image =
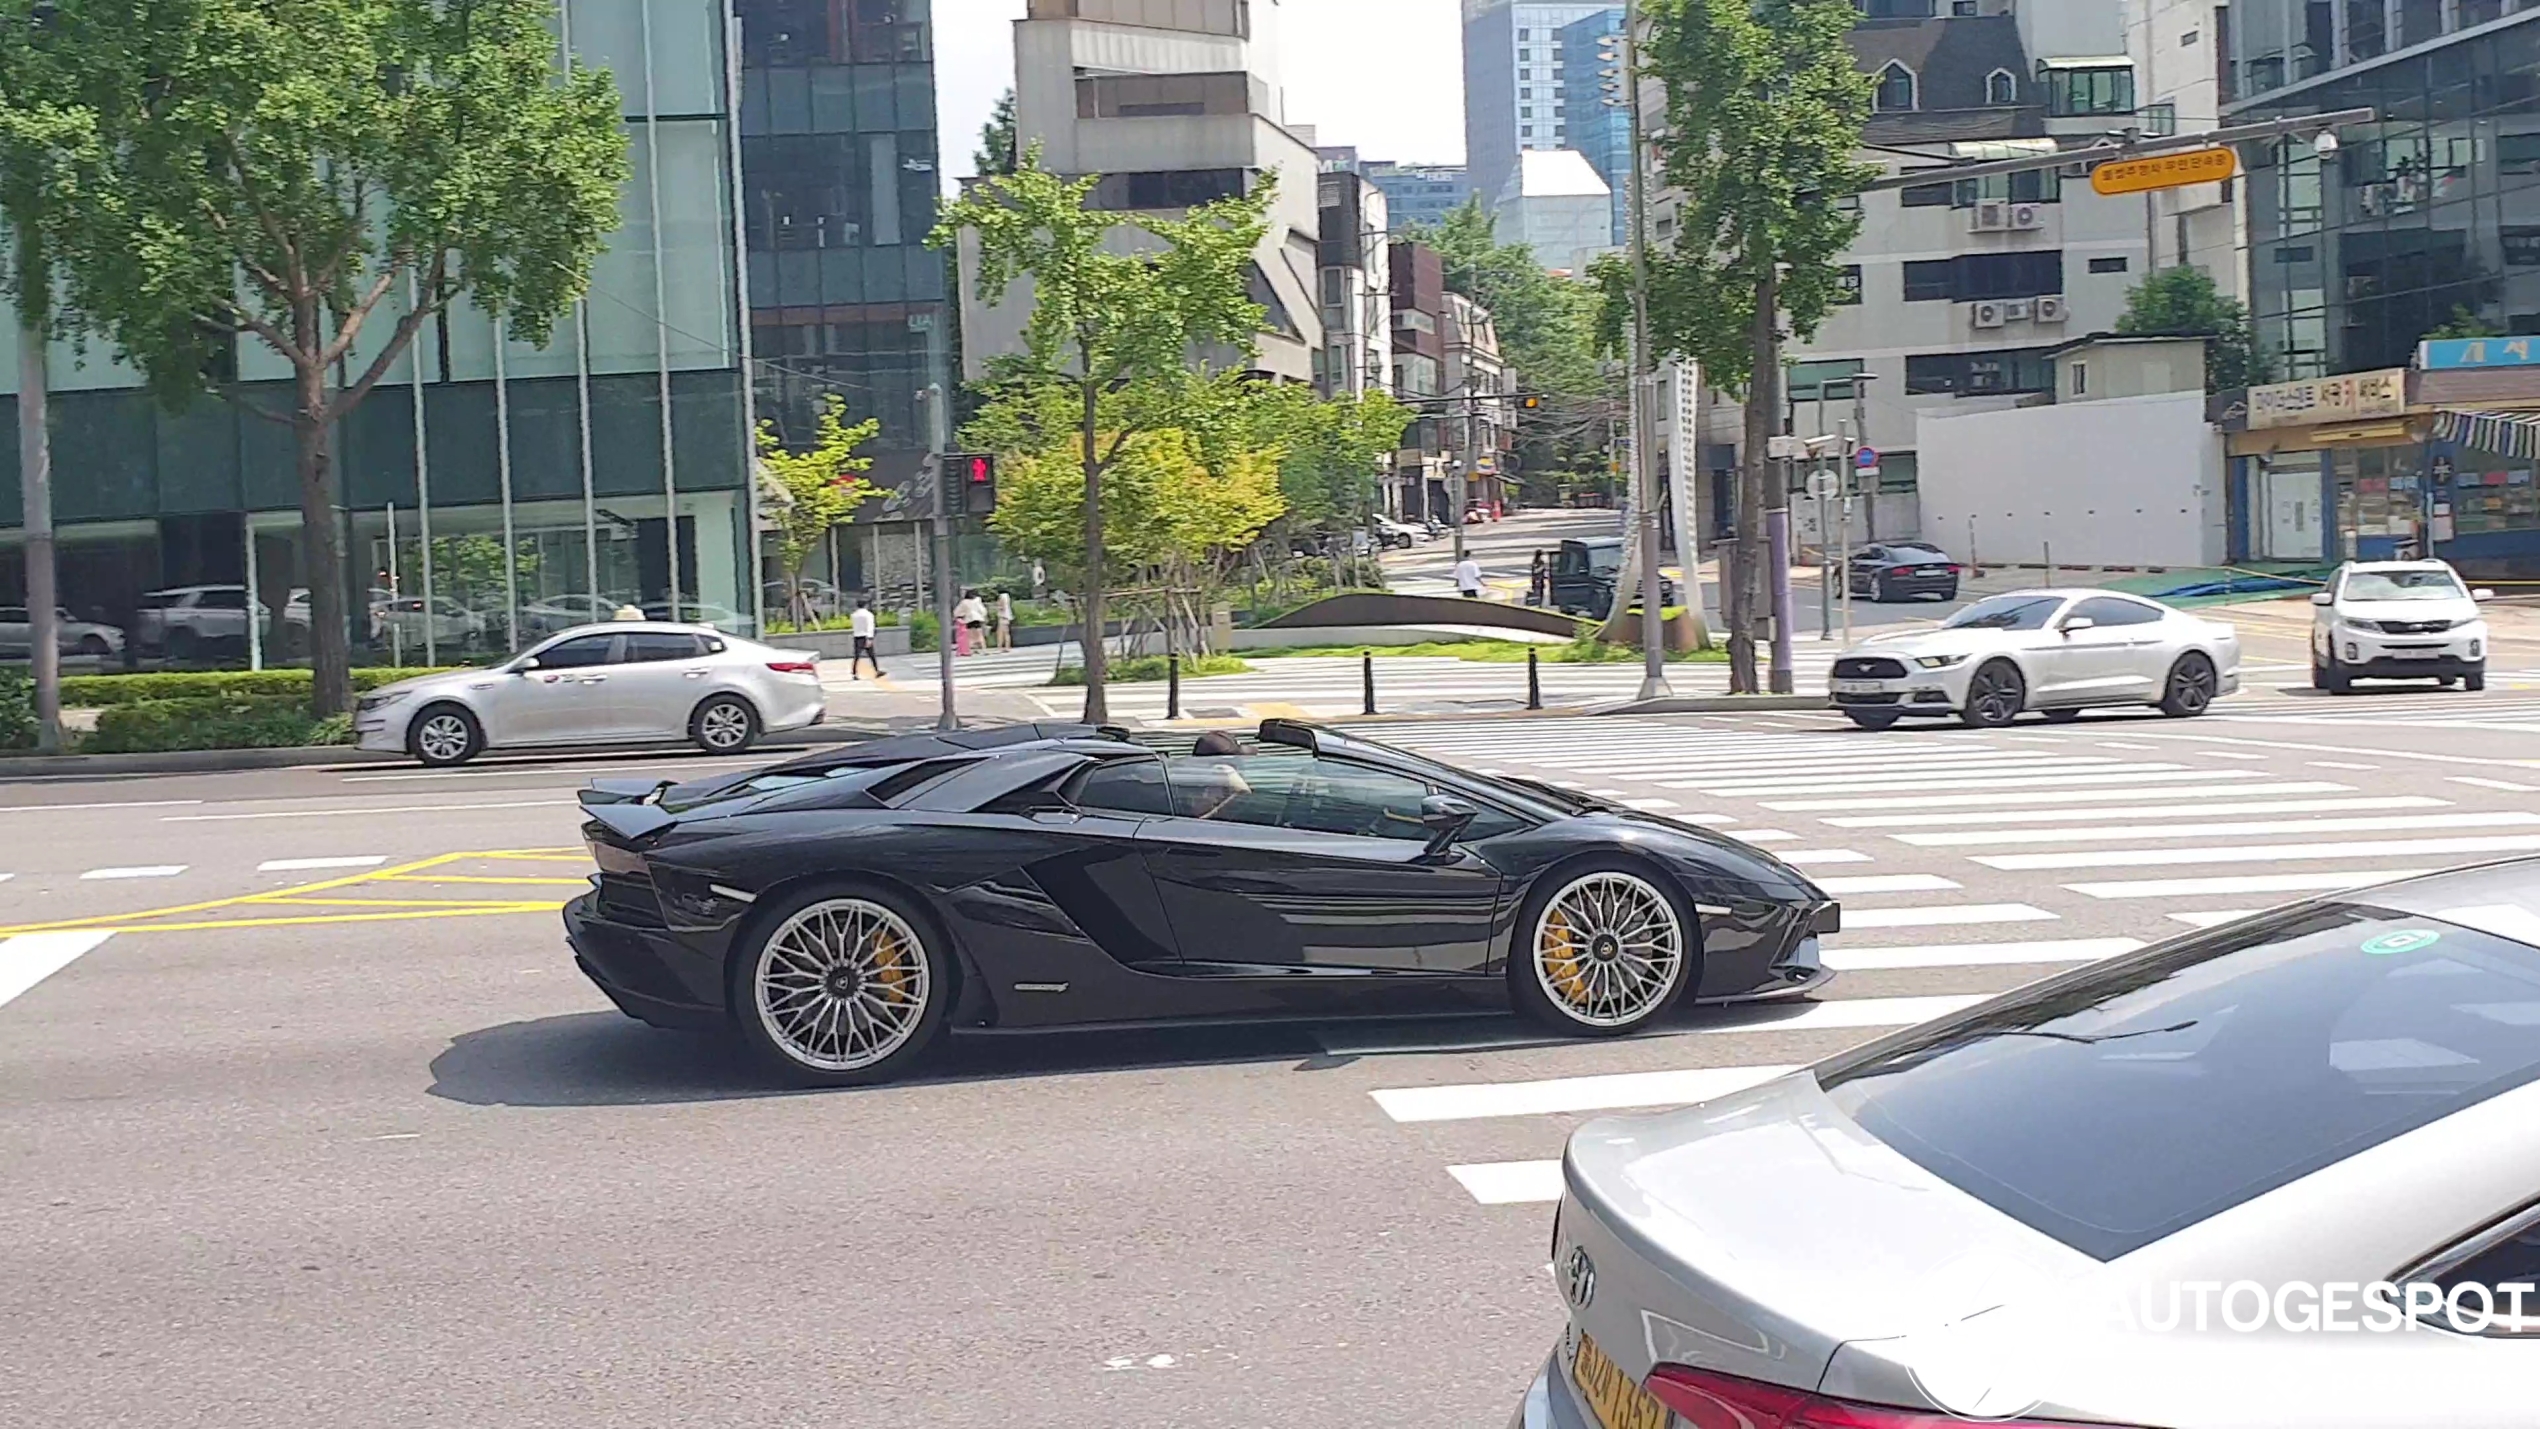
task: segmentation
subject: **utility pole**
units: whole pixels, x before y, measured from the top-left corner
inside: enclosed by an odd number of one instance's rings
[[[954,668],[953,578],[947,482],[943,458],[950,445],[948,398],[943,383],[937,380],[925,389],[929,431],[929,454],[925,465],[930,491],[930,515],[933,552],[934,604],[938,620],[938,667],[940,696],[939,731],[959,729]]]
[[[1654,428],[1650,387],[1651,343],[1648,284],[1646,139],[1640,104],[1640,72],[1637,43],[1641,0],[1626,0],[1620,46],[1620,100],[1628,116],[1630,172],[1628,186],[1633,308],[1633,327],[1629,366],[1633,418],[1632,481],[1642,568],[1642,636],[1645,672],[1638,698],[1650,701],[1672,694],[1666,677],[1660,527],[1655,478],[1650,458]],[[1685,562],[1687,583],[1699,583],[1698,563],[1689,557]]]
[[[48,334],[42,318],[20,311],[17,413],[23,513],[25,582],[39,753],[57,753],[61,748],[60,678],[55,535],[52,517],[47,424]],[[35,244],[22,232],[17,253],[23,266],[34,252]]]

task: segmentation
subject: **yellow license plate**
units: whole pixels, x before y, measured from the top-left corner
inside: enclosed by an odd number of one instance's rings
[[[1670,1422],[1670,1410],[1621,1369],[1582,1330],[1571,1363],[1571,1375],[1603,1429],[1665,1429]]]

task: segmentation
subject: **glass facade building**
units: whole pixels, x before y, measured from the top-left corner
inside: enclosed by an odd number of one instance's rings
[[[733,95],[723,0],[567,0],[556,18],[560,47],[615,74],[632,152],[618,228],[594,268],[588,293],[540,345],[508,338],[485,312],[463,302],[424,326],[412,348],[338,431],[336,445],[352,639],[358,660],[413,663],[502,650],[627,604],[753,629],[755,542],[744,460],[750,419],[735,214]],[[310,610],[290,431],[209,396],[175,412],[156,405],[111,351],[61,345],[51,355],[53,484],[62,606],[76,619],[121,631],[120,649],[79,653],[69,666],[284,663],[305,658]],[[23,603],[24,575],[15,444],[0,444],[0,606]],[[271,407],[287,400],[288,366],[250,338],[236,348],[242,399]],[[398,317],[394,296],[369,329],[386,332]],[[17,371],[12,353],[0,356],[0,380]]]
[[[1600,72],[1617,66],[1602,58],[1602,47],[1608,38],[1622,35],[1623,11],[1610,8],[1567,25],[1559,31],[1563,58],[1563,88],[1567,98],[1569,145],[1584,155],[1613,192],[1612,243],[1619,248],[1629,242],[1630,115],[1621,104],[1607,102],[1608,83]]]

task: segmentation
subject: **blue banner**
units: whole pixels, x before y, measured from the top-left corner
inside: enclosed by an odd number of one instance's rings
[[[2540,365],[2540,340],[2530,336],[2427,340],[2419,343],[2417,367],[2424,371]]]

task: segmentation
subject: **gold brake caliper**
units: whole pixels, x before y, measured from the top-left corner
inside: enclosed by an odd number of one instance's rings
[[[1541,953],[1545,971],[1572,1004],[1584,1006],[1588,999],[1584,970],[1583,950],[1579,947],[1564,914],[1556,909],[1545,918]]]
[[[877,980],[882,984],[885,995],[892,1000],[905,1003],[914,1000],[909,986],[914,980],[912,960],[904,943],[892,929],[884,928],[877,935],[876,960],[879,965]]]

